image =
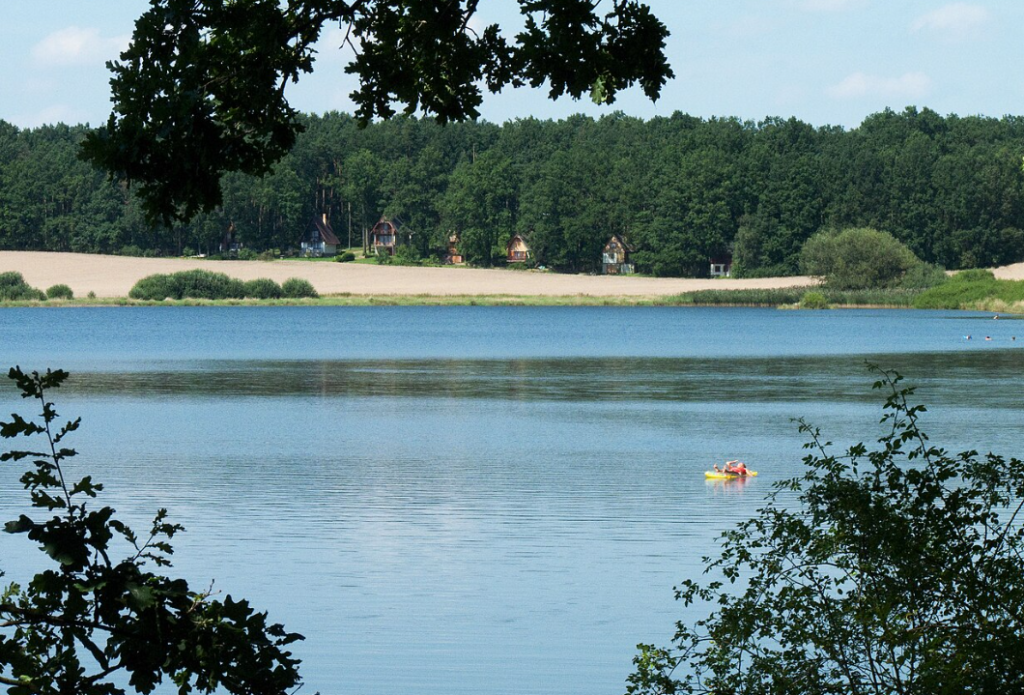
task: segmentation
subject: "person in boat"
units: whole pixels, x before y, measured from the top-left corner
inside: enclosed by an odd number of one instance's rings
[[[749,474],[748,470],[743,462],[738,460],[726,461],[724,472],[734,475],[742,476],[746,476]]]

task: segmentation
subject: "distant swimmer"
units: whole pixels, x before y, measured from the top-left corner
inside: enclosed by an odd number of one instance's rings
[[[998,320],[1000,318],[998,314],[997,314],[993,316],[994,321],[995,320]]]
[[[964,336],[964,339],[969,341],[970,339],[971,341],[971,335],[969,334]]]
[[[990,341],[993,339],[989,336],[986,336],[985,339],[986,341]]]

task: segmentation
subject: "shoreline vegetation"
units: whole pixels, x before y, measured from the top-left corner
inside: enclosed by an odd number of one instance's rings
[[[0,307],[213,306],[687,306],[777,307],[783,309],[887,308],[958,309],[1024,314],[1024,278],[1024,263],[1000,269],[963,271],[932,288],[835,289],[806,277],[747,280],[665,280],[639,277],[575,276],[490,270],[474,275],[475,269],[409,269],[367,266],[366,292],[337,291],[337,276],[352,273],[350,264],[263,262],[248,263],[207,261],[198,269],[187,264],[170,265],[120,264],[123,259],[75,254],[0,252]],[[91,284],[116,291],[109,294],[81,290]],[[185,268],[171,273],[144,273],[147,269]],[[277,278],[290,274],[281,281],[256,275],[262,271]],[[429,271],[411,276],[403,274],[403,270]],[[451,281],[473,276],[471,284]],[[17,268],[24,266],[31,282]],[[133,282],[129,291],[116,290]]]

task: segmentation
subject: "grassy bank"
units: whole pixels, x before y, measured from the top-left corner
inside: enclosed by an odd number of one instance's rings
[[[582,295],[547,296],[533,295],[360,295],[346,294],[321,296],[316,298],[228,299],[210,299],[188,298],[157,301],[127,298],[89,298],[66,300],[23,300],[0,302],[0,306],[39,307],[140,306],[726,306],[771,307],[798,305],[807,293],[806,289],[700,291],[671,296],[636,296],[601,297]],[[833,292],[817,290],[832,307],[879,307],[906,308],[912,306],[914,294],[904,291]]]
[[[921,294],[914,302],[915,308],[932,309],[959,309],[1004,312],[1024,312],[1024,281],[999,280],[988,270],[969,270],[957,274],[941,285],[929,289]]]

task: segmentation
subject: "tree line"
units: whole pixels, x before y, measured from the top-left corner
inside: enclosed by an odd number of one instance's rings
[[[909,108],[872,114],[858,128],[816,127],[794,118],[753,122],[730,118],[703,119],[679,113],[646,121],[616,113],[597,119],[579,115],[558,121],[522,118],[499,125],[481,121],[440,126],[431,120],[401,117],[360,128],[357,118],[341,113],[302,116],[303,131],[293,149],[265,177],[225,174],[222,207],[181,224],[150,226],[134,193],[79,159],[79,147],[90,128],[60,124],[22,130],[0,120],[0,249],[160,255],[216,252],[228,229],[253,251],[293,250],[310,219],[326,214],[343,245],[361,246],[364,233],[382,216],[400,219],[405,242],[423,259],[444,254],[451,234],[459,234],[459,250],[470,263],[486,267],[501,261],[506,241],[516,232],[528,239],[533,262],[570,273],[599,270],[603,245],[615,233],[631,244],[637,271],[664,276],[706,276],[710,257],[732,253],[736,276],[797,274],[802,245],[822,228],[870,227],[890,233],[924,261],[952,269],[999,265],[1024,260],[1024,176],[1019,168],[1024,147],[1024,117],[942,116],[929,109]]]

